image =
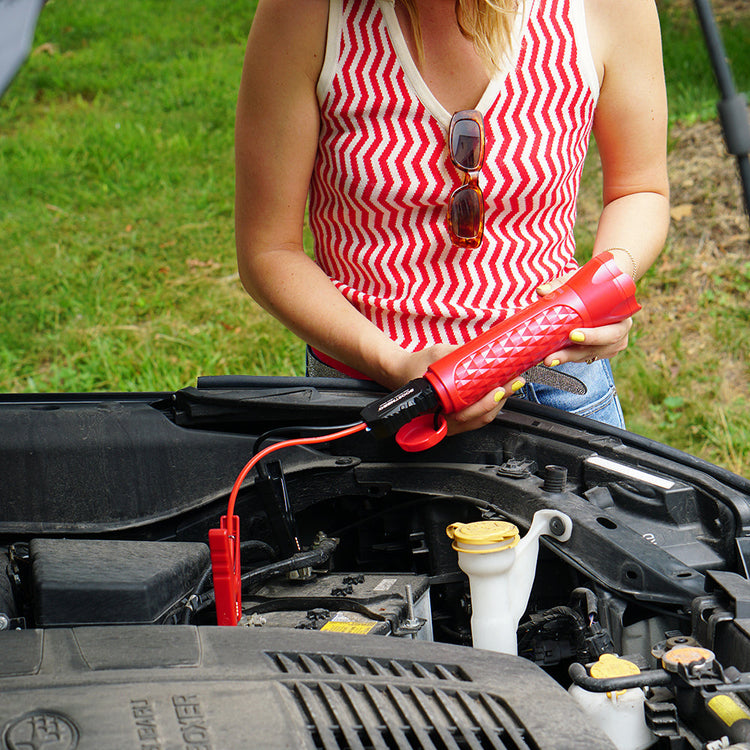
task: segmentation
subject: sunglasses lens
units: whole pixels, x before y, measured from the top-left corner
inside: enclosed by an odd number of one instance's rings
[[[449,206],[449,228],[455,240],[466,246],[477,246],[481,239],[483,228],[483,197],[480,189],[474,184],[468,184],[459,188],[452,194]]]
[[[483,152],[482,144],[483,138],[479,123],[471,119],[461,119],[454,122],[451,132],[450,148],[452,160],[457,167],[466,171],[475,171],[481,167]]]

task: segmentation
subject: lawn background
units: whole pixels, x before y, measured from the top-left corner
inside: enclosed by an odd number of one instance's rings
[[[0,103],[0,315],[0,390],[8,392],[170,390],[190,385],[202,374],[303,374],[303,345],[257,307],[241,289],[236,272],[233,233],[233,126],[236,91],[254,3],[231,0],[132,0],[125,5],[113,0],[50,0],[41,14],[31,56]],[[717,410],[706,397],[693,400],[695,373],[710,373],[710,389],[719,387],[724,346],[734,362],[745,360],[749,311],[750,267],[746,264],[720,286],[729,297],[720,309],[709,294],[704,301],[712,316],[721,310],[716,343],[692,354],[691,366],[678,374],[650,362],[636,331],[630,349],[614,361],[629,424],[637,431],[750,475],[750,423],[747,406],[748,367],[741,364],[739,382]],[[660,2],[672,122],[685,124],[714,118],[717,93],[696,19],[684,2]],[[725,42],[740,91],[750,89],[750,12],[721,19]],[[657,264],[641,285],[644,293],[695,294],[680,285],[681,274],[692,263],[688,252],[680,263]],[[590,253],[591,235],[583,228],[578,236],[581,255]],[[679,320],[670,335],[679,337]]]

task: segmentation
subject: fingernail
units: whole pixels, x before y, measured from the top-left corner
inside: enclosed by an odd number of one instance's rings
[[[499,389],[494,395],[494,400],[497,404],[498,403],[504,399],[506,394],[505,393],[504,389]]]
[[[583,343],[585,340],[585,336],[583,332],[576,330],[570,333],[570,339],[577,343]]]
[[[551,367],[556,367],[560,365],[560,360],[558,359],[554,359],[550,364]]]
[[[551,290],[551,285],[546,283],[537,287],[537,292],[541,294],[546,294],[550,292]]]
[[[511,389],[514,393],[521,389],[525,384],[526,383],[522,380],[517,380],[512,384]]]

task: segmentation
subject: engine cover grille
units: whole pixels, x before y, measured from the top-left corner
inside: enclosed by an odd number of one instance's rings
[[[439,662],[422,662],[410,660],[390,659],[382,659],[361,655],[332,654],[296,652],[279,652],[267,654],[280,671],[289,674],[330,675],[353,675],[363,677],[392,677],[465,682],[472,680],[458,664],[447,664]]]
[[[461,690],[394,686],[385,684],[356,686],[344,683],[323,683],[312,685],[301,682],[286,683],[304,717],[314,747],[318,750],[343,750],[350,748],[361,750],[394,748],[436,750],[494,749],[499,750],[529,750],[524,731],[512,717],[500,696]]]

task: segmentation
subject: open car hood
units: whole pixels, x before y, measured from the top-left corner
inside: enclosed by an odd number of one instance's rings
[[[626,656],[642,670],[641,709],[653,747],[698,747],[726,728],[707,710],[694,709],[708,689],[730,693],[727,668],[740,686],[750,665],[745,554],[750,514],[750,482],[729,472],[646,438],[513,398],[494,423],[481,430],[450,438],[424,453],[405,453],[393,442],[361,432],[327,444],[290,446],[274,453],[243,482],[236,504],[244,553],[242,619],[237,627],[216,627],[207,541],[209,530],[217,526],[239,471],[262,442],[302,430],[357,422],[361,409],[383,393],[365,382],[297,378],[201,378],[195,388],[159,393],[6,396],[0,400],[0,460],[4,478],[0,508],[0,733],[6,748],[20,748],[41,727],[56,727],[63,747],[122,747],[125,736],[163,748],[199,740],[195,747],[331,747],[378,746],[431,747],[441,735],[448,747],[520,747],[619,747],[576,698],[567,667],[594,662],[604,654]],[[499,519],[527,532],[537,514],[552,511],[570,522],[570,539],[544,536],[518,629],[518,655],[472,649],[472,590],[444,531],[451,523]],[[666,650],[682,643],[710,650],[713,661],[700,675],[668,673],[660,660]],[[665,705],[689,693],[692,712],[674,709],[668,726],[659,723]]]

